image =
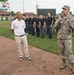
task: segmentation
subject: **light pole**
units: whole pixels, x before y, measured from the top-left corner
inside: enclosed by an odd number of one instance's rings
[[[25,10],[24,5],[24,0],[23,1],[23,14]]]
[[[38,4],[37,5],[37,0],[36,1],[36,13],[37,15]]]

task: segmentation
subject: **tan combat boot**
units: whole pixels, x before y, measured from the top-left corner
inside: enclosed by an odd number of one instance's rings
[[[72,64],[72,73],[74,73],[74,64]]]
[[[67,63],[66,60],[63,60],[63,62],[60,67],[60,69],[63,69],[67,67]]]

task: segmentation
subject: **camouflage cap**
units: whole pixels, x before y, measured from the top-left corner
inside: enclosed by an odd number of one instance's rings
[[[64,5],[62,9],[65,9],[70,10],[70,6],[66,5]]]

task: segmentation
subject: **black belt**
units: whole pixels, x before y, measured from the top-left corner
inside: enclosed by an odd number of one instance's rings
[[[25,34],[21,35],[14,35],[17,37],[21,37],[25,35]]]
[[[58,39],[61,40],[72,40],[70,39]]]

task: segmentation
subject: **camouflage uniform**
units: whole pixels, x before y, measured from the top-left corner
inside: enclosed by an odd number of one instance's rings
[[[72,16],[72,15],[69,14],[67,17],[63,17],[63,21],[62,19],[60,22],[57,20],[54,26],[57,30],[58,28],[58,35],[57,36],[58,40],[58,44],[59,52],[62,58],[62,60],[66,60],[66,57],[71,65],[72,63],[73,65],[74,61],[72,49],[72,28],[74,28],[74,20]],[[71,26],[67,25],[68,20],[70,20],[71,24]]]

